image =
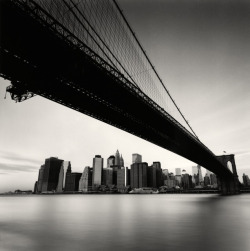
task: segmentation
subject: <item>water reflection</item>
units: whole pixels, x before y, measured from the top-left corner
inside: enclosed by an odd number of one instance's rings
[[[226,197],[215,195],[181,195],[177,194],[169,195],[62,195],[40,196],[6,196],[0,197],[0,250],[110,250],[211,250],[250,250],[249,236],[250,232],[249,213],[250,195],[245,195]]]

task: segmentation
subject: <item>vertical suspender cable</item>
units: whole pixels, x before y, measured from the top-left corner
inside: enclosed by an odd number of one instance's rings
[[[148,61],[153,70],[164,89],[167,93],[173,103],[188,126],[193,133],[195,137],[199,140],[198,136],[195,133],[184,116],[175,102],[168,91],[160,77],[155,68],[151,62],[145,51],[140,43],[131,27],[128,22],[119,6],[116,1],[117,0],[113,0],[114,3],[122,17],[128,27],[128,28],[132,34],[134,38],[138,44],[144,55]]]

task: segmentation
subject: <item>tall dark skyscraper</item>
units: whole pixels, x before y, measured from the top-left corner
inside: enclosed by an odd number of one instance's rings
[[[112,186],[114,184],[113,179],[113,169],[111,168],[103,168],[102,183],[103,185]]]
[[[163,185],[163,178],[161,164],[160,162],[153,162],[153,166],[156,170],[156,187],[158,188]]]
[[[132,188],[136,188],[147,187],[147,176],[148,164],[145,162],[141,163],[134,163],[131,165],[130,176],[130,180],[131,186]]]
[[[148,185],[149,187],[158,188],[163,185],[163,176],[161,167],[161,163],[159,162],[153,162],[153,165],[148,167]]]
[[[59,175],[61,167],[63,160],[59,159],[55,157],[52,157],[45,160],[44,170],[42,166],[40,170],[43,169],[42,182],[42,192],[55,191],[57,190],[58,183],[59,179]],[[39,170],[39,174],[40,176],[40,172]]]
[[[82,175],[81,173],[73,172],[67,174],[66,181],[65,185],[64,192],[71,192],[78,191],[79,189],[79,181]]]
[[[182,175],[182,180],[181,178],[182,182],[182,185],[183,189],[188,189],[192,187],[192,176],[186,173]]]
[[[155,188],[157,187],[156,182],[156,168],[152,165],[148,167],[148,173],[147,175],[148,179],[147,183],[148,187],[152,187]]]
[[[71,169],[71,165],[69,162],[69,165],[68,165],[65,177],[64,191],[69,191],[69,188],[68,187],[70,183],[71,177],[71,173],[72,173]]]

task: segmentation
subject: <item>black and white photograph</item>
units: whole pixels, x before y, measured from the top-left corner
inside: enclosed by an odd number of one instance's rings
[[[250,33],[250,0],[0,0],[0,251],[116,251],[250,251]]]

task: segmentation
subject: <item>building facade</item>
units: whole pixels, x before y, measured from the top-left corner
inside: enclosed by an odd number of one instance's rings
[[[44,171],[45,167],[45,165],[42,165],[39,170],[38,180],[37,187],[37,193],[41,193],[42,191],[43,176]]]
[[[74,192],[79,190],[79,182],[82,175],[81,173],[73,172],[69,173],[67,175],[65,186],[64,192]]]
[[[203,183],[203,179],[202,175],[201,166],[199,165],[197,165],[198,171],[199,182],[200,184]]]
[[[130,180],[131,186],[132,188],[136,188],[147,187],[147,178],[148,164],[145,162],[141,163],[134,163],[131,165],[130,176]]]
[[[83,172],[79,181],[79,191],[86,192],[91,190],[92,188],[92,175],[93,169],[88,166],[86,167],[85,167]]]
[[[109,168],[114,165],[115,165],[115,157],[116,156],[112,155],[107,159],[107,168]]]
[[[110,187],[114,184],[113,179],[113,168],[103,168],[102,183],[102,185],[105,185]]]
[[[181,176],[181,168],[175,168],[175,175],[180,176]]]
[[[135,163],[142,163],[142,156],[140,154],[134,153],[136,154],[132,154],[132,164]]]
[[[57,191],[57,189],[61,167],[63,160],[59,159],[56,157],[52,157],[47,159],[46,158],[45,162],[42,180],[42,191],[40,192],[49,192],[53,191],[53,192]]]
[[[92,183],[92,187],[97,187],[101,185],[102,183],[103,164],[103,157],[102,159],[101,155],[96,155],[94,159],[93,157],[93,170]]]

